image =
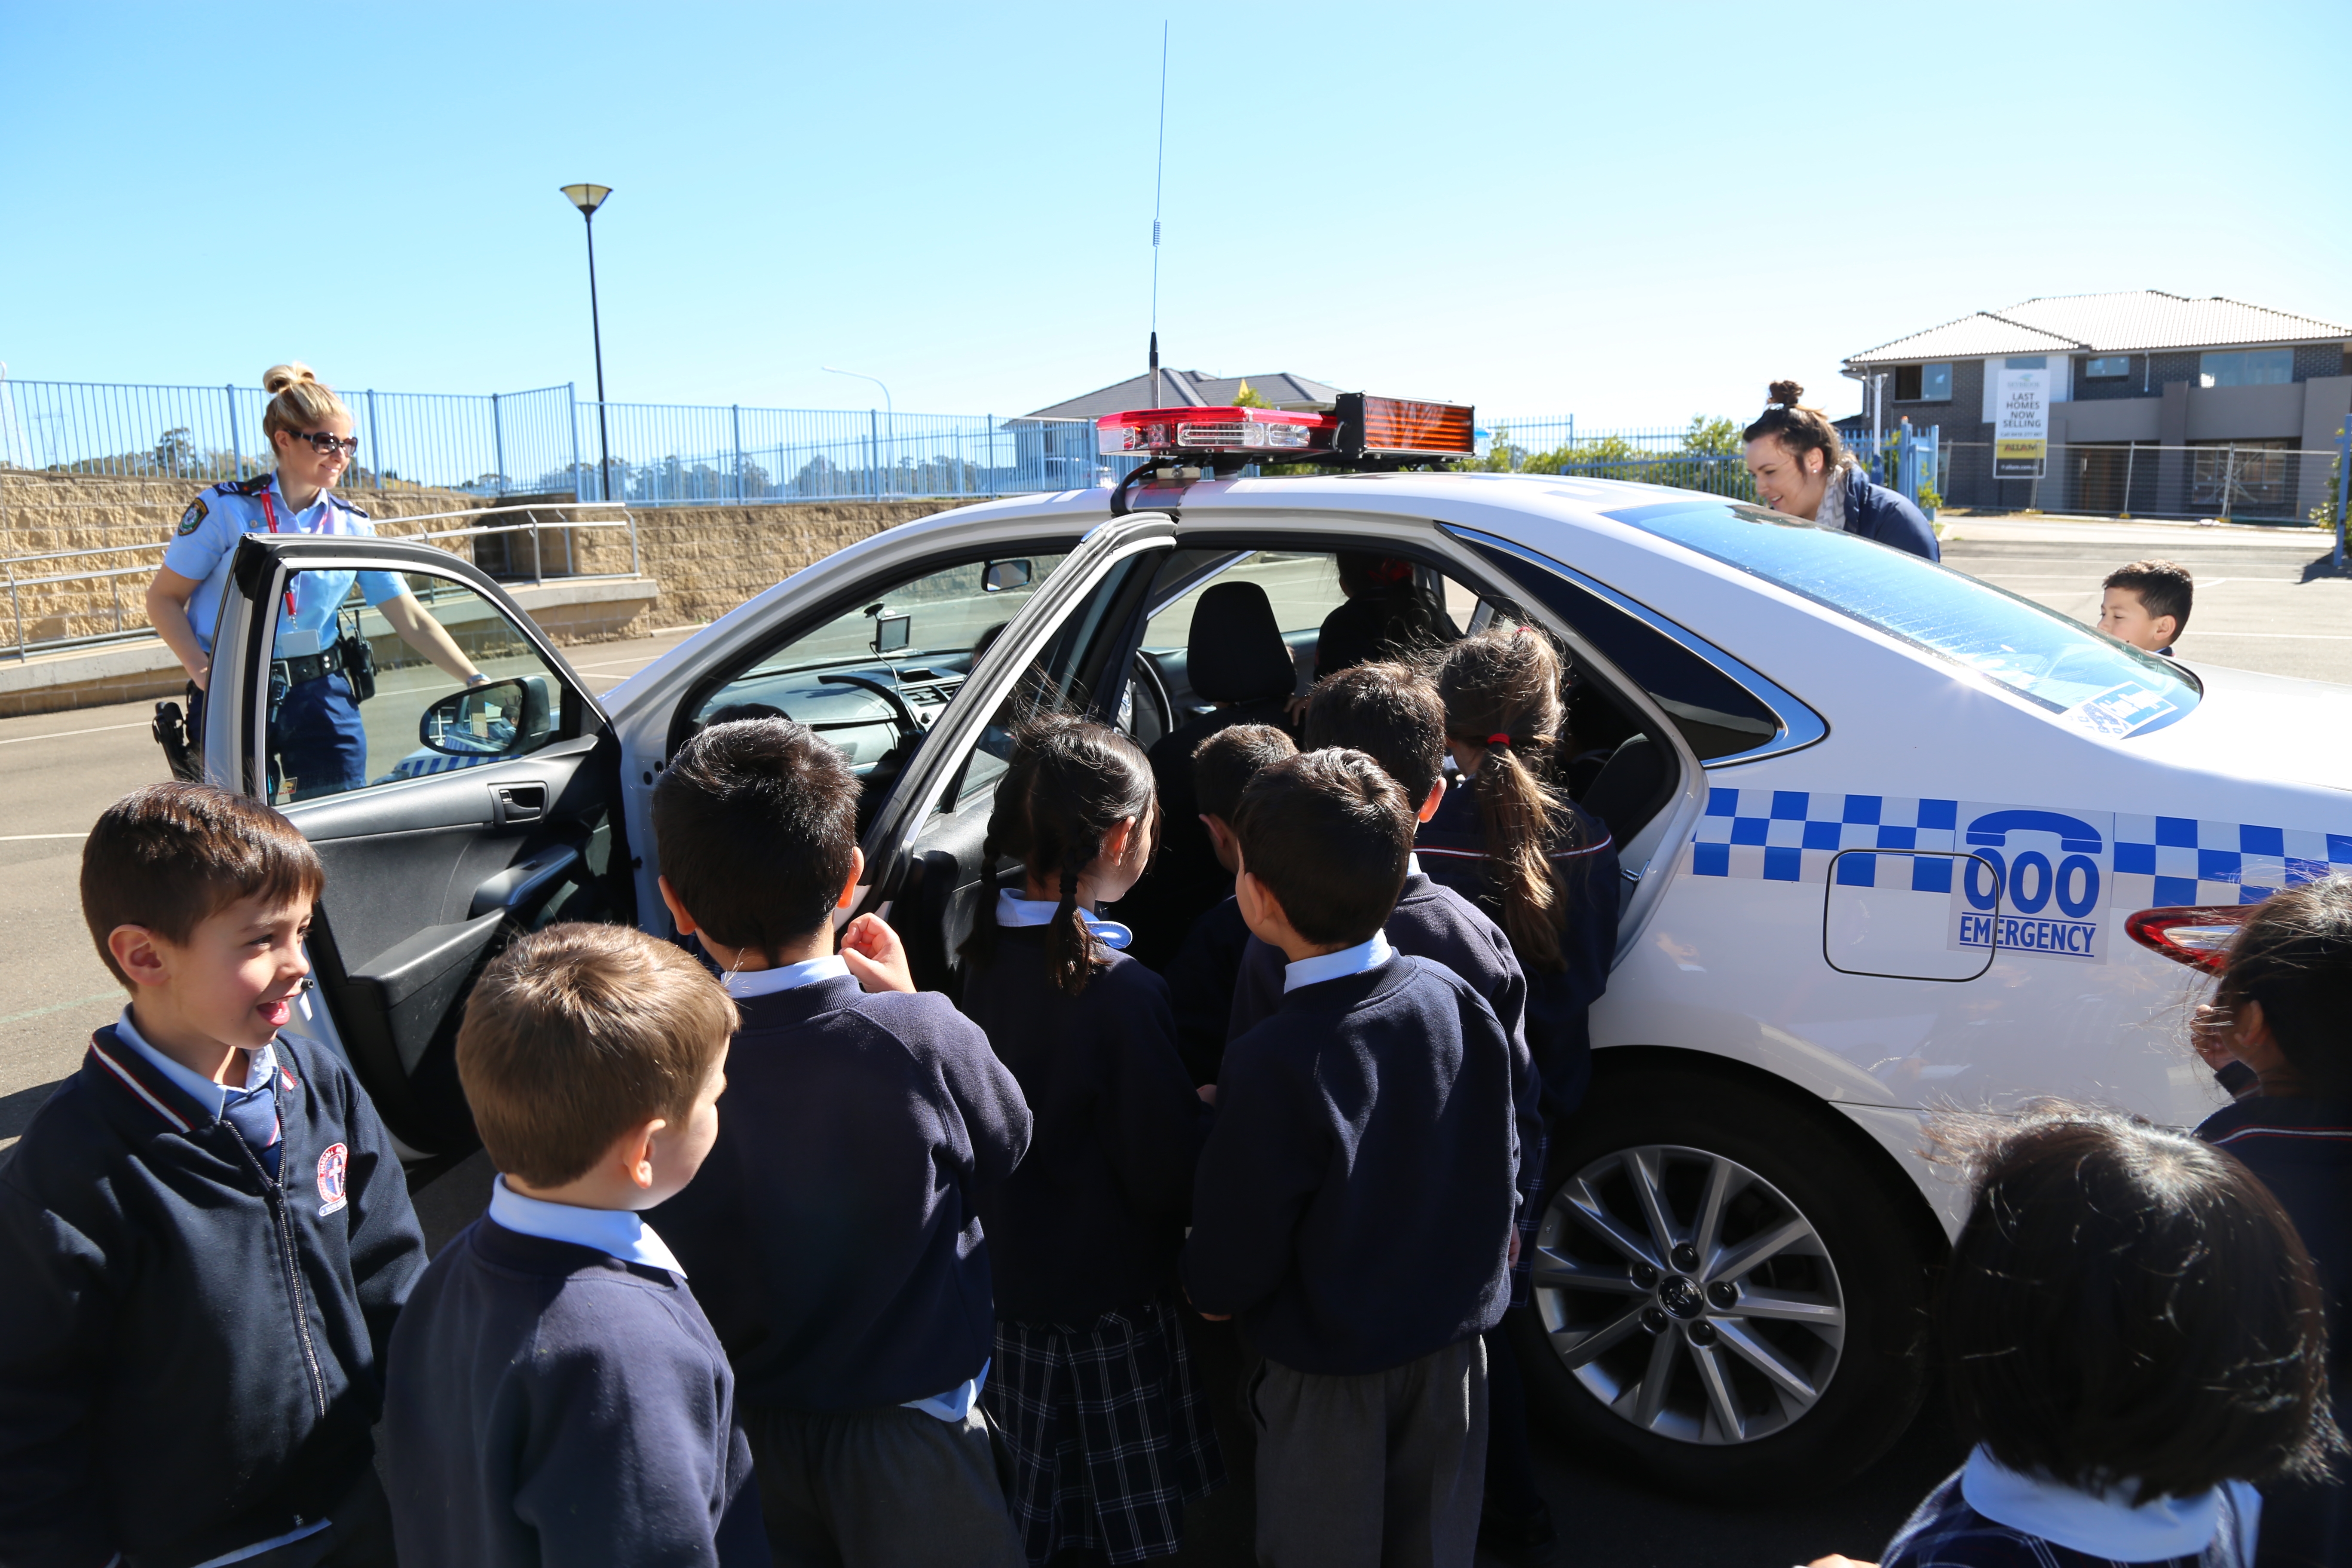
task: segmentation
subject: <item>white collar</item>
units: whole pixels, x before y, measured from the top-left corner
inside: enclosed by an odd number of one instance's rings
[[[595,1209],[531,1198],[512,1191],[501,1174],[495,1179],[488,1212],[490,1218],[508,1230],[591,1248],[616,1258],[667,1269],[682,1277],[686,1272],[662,1239],[633,1211]]]
[[[1408,876],[1415,876],[1423,874],[1422,866],[1418,859],[1417,852],[1409,852],[1407,869]]]
[[[1329,953],[1293,962],[1286,965],[1284,990],[1286,994],[1299,987],[1363,973],[1387,963],[1393,952],[1383,932],[1377,931],[1367,942]]]
[[[1013,928],[1049,925],[1059,907],[1055,901],[1027,900],[1019,896],[1011,889],[1001,889],[995,911],[999,927]],[[1105,920],[1081,907],[1077,910],[1078,916],[1099,941],[1111,949],[1123,950],[1132,942],[1132,931],[1121,923]]]
[[[125,1006],[117,1026],[116,1035],[175,1085],[210,1110],[216,1120],[223,1115],[231,1094],[266,1086],[276,1068],[273,1047],[269,1044],[247,1051],[248,1067],[245,1083],[236,1089],[201,1076],[152,1047],[134,1027],[131,1007]]]
[[[807,961],[760,971],[730,972],[721,975],[722,983],[730,994],[740,999],[771,994],[851,974],[845,960],[835,953]]]
[[[2140,1563],[2199,1556],[2211,1542],[2221,1519],[2219,1488],[2187,1498],[2161,1496],[2135,1507],[2126,1500],[2136,1489],[2128,1480],[2096,1495],[2050,1479],[2009,1469],[1979,1445],[1971,1453],[1962,1471],[1961,1492],[1970,1508],[1989,1520],[2090,1556],[2123,1563]],[[2252,1531],[2247,1508],[2260,1506],[2251,1488],[2231,1482],[2242,1521]]]

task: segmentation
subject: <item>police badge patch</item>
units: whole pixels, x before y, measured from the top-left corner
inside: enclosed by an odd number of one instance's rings
[[[178,524],[176,531],[177,536],[184,536],[193,533],[204,521],[209,510],[204,500],[200,497],[191,502]]]

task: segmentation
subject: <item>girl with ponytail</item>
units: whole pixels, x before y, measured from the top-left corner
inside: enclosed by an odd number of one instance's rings
[[[1449,645],[1434,670],[1451,750],[1462,773],[1421,833],[1416,847],[1429,876],[1473,900],[1504,930],[1529,982],[1527,1036],[1543,1079],[1547,1116],[1556,1121],[1580,1101],[1591,1072],[1586,1012],[1603,990],[1616,945],[1619,878],[1615,846],[1607,828],[1581,810],[1559,785],[1557,764],[1566,756],[1562,658],[1549,638],[1534,627],[1504,626]]]
[[[1131,739],[1101,725],[1053,714],[1024,724],[996,795],[983,858],[1020,860],[1022,887],[994,889],[967,944],[962,1006],[1019,1082],[1034,1121],[1029,1151],[1011,1176],[975,1197],[989,1242],[997,1319],[995,1352],[982,1395],[1013,1458],[1010,1509],[1032,1563],[1164,1556],[1179,1550],[1183,1508],[1225,1479],[1207,1407],[1191,1367],[1173,1288],[1205,1111],[1180,1055],[1167,983],[1123,952],[1131,933],[1094,912],[1131,888],[1148,865],[1159,831],[1151,765]]]

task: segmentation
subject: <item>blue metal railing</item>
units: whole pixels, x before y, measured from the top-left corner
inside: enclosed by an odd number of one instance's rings
[[[931,414],[776,408],[580,403],[574,415],[581,459],[578,493],[583,500],[614,498],[631,504],[734,504],[797,500],[974,497],[1089,488],[1129,465],[1097,457],[1092,422]],[[601,442],[610,439],[610,475],[602,471]]]
[[[275,466],[261,424],[269,395],[257,387],[132,385],[0,379],[0,466],[54,472],[213,482],[246,477]],[[361,447],[343,482],[344,489],[431,487],[486,495],[572,488],[572,388],[557,386],[520,393],[485,395],[343,391]]]

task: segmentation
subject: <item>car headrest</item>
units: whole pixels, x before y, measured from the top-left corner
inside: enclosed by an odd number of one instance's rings
[[[1607,826],[1621,849],[1666,803],[1675,781],[1675,771],[1663,749],[1644,734],[1635,733],[1619,746],[1579,802],[1586,811]]]
[[[1213,584],[1202,594],[1192,620],[1187,654],[1187,677],[1193,692],[1204,701],[1244,702],[1290,695],[1296,688],[1296,668],[1265,590],[1256,583],[1235,582]]]

